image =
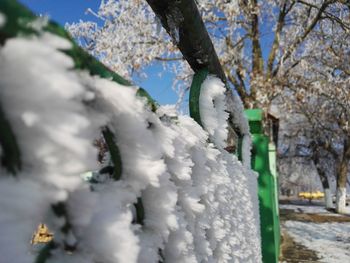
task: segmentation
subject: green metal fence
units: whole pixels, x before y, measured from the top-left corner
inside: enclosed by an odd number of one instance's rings
[[[263,119],[263,111],[259,109],[245,110],[245,112],[249,121],[250,129],[252,136],[252,169],[259,174],[258,181],[258,189],[261,231],[262,247],[262,255],[264,263],[277,263],[278,261],[280,249],[280,232],[278,200],[278,184],[276,168],[276,148],[271,141],[269,143],[269,137],[265,135],[264,136],[262,123]]]
[[[278,263],[280,236],[278,205],[278,180],[276,170],[276,148],[263,133],[262,124],[263,114],[261,110],[254,109],[245,111],[249,122],[253,145],[252,160],[252,169],[259,173],[258,183],[259,187],[260,216],[261,226],[263,263]],[[203,33],[206,37],[204,45],[196,45],[187,40],[194,36],[181,36],[179,47],[195,72],[190,94],[190,115],[200,124],[199,98],[201,85],[208,73],[215,74],[225,82],[226,80],[216,55],[208,35],[202,22],[194,2],[190,0],[192,10],[196,11],[196,15],[184,14],[191,21],[196,17],[196,28],[189,23],[183,23],[184,32],[196,32],[195,36],[203,42]],[[111,71],[79,47],[62,28],[51,21],[44,30],[65,38],[72,42],[72,48],[65,53],[74,59],[76,69],[88,70],[93,75],[111,79],[123,85],[132,85],[117,74]],[[4,44],[7,39],[22,34],[38,34],[24,25],[23,21],[29,22],[37,18],[31,12],[14,0],[0,0],[0,12],[7,15],[7,22],[4,27],[0,29],[0,44]],[[0,138],[11,138],[7,140],[0,140],[0,144],[6,153],[4,156],[12,156],[4,166],[13,173],[20,168],[20,157],[16,155],[17,149],[16,142],[12,140],[12,133],[11,128],[6,121],[6,117],[2,113],[0,104]],[[115,168],[114,177],[117,181],[122,170],[118,148],[114,142],[114,135],[106,128],[103,134],[110,150]],[[152,110],[156,109],[157,103],[148,95],[146,91],[140,88],[137,92],[139,96],[146,97]],[[166,16],[165,12],[158,8],[157,1],[148,0],[152,7],[159,15]],[[179,3],[179,10],[186,10],[185,1],[174,1]],[[142,215],[142,203],[140,199],[135,208],[141,207],[138,214]],[[242,152],[238,141],[238,155]],[[197,61],[205,61],[199,65]],[[213,58],[205,60],[201,58]],[[226,93],[231,96],[232,92]]]

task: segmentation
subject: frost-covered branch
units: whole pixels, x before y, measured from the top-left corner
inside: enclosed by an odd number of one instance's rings
[[[266,0],[262,1],[251,1],[235,0],[231,1],[217,0],[199,0],[197,3],[200,14],[214,45],[215,50],[226,74],[228,80],[240,95],[247,107],[261,106],[267,109],[270,102],[282,89],[281,84],[290,78],[290,73],[307,55],[305,51],[305,45],[312,45],[317,46],[320,40],[314,37],[322,27],[327,28],[331,27],[341,28],[341,24],[348,25],[346,18],[346,4],[341,1],[332,1],[328,0],[320,1],[313,0],[279,1]],[[99,9],[98,13],[106,19],[103,27],[92,26],[87,22],[68,26],[74,37],[85,35],[96,44],[91,52],[123,75],[130,77],[133,72],[140,72],[143,67],[160,58],[165,70],[174,72],[178,79],[193,73],[185,61],[175,61],[176,66],[171,65],[172,59],[180,56],[175,45],[183,31],[171,30],[172,41],[161,27],[159,19],[155,17],[145,1],[124,1],[107,0]],[[162,22],[174,28],[176,23],[182,24],[184,18],[180,16],[176,5],[169,5],[172,1],[163,1],[160,10],[171,13],[169,18],[164,17]],[[261,44],[266,38],[265,34],[273,35],[272,46],[266,59],[262,58]],[[192,64],[199,68],[202,62],[195,57],[190,60]],[[148,46],[143,44],[131,45],[131,43],[139,43],[153,41],[153,45]],[[129,20],[130,16],[134,18],[132,24]],[[261,27],[267,32],[260,33]],[[188,80],[183,87],[189,86]],[[126,39],[126,32],[131,32]],[[330,37],[329,31],[324,32]],[[184,84],[177,81],[177,85]],[[193,36],[199,33],[194,31]],[[179,90],[184,90],[179,86]]]

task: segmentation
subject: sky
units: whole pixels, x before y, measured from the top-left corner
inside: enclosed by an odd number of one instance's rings
[[[86,14],[85,12],[87,8],[91,8],[93,11],[97,11],[102,0],[18,0],[35,13],[39,15],[48,15],[52,21],[53,20],[57,22],[63,26],[67,23],[77,22],[81,19],[82,20],[96,21],[94,15]],[[162,67],[158,64],[153,64],[145,69],[145,73],[147,74],[148,78],[134,78],[134,83],[148,91],[152,98],[162,105],[167,104],[175,104],[178,98],[177,94],[172,89],[172,84],[174,76],[171,72],[163,72]],[[162,73],[160,78],[159,73]]]

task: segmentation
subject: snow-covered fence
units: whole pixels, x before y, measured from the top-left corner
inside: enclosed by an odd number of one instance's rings
[[[0,4],[0,102],[1,109],[0,136],[1,149],[0,204],[0,262],[230,262],[261,262],[256,179],[251,170],[241,164],[235,156],[225,151],[218,142],[210,143],[211,136],[217,139],[224,138],[226,130],[220,122],[207,121],[208,132],[204,131],[194,120],[187,116],[174,117],[167,108],[159,107],[149,98],[140,96],[145,92],[129,85],[117,75],[109,71],[69,40],[61,28],[42,19],[35,19],[32,14],[12,0],[3,0]],[[102,132],[109,149],[103,166],[111,164],[114,170],[110,173],[95,173],[91,183],[85,182],[80,176],[83,172],[101,169],[96,160],[97,150],[92,143]],[[43,248],[30,246],[30,239],[37,225],[45,221],[55,238]],[[220,100],[225,91],[218,85],[215,96]],[[220,83],[220,80],[210,79],[208,85]]]
[[[240,152],[244,165],[250,168],[250,158],[251,140],[248,122],[244,115],[244,108],[241,100],[237,94],[234,94],[228,84],[226,76],[220,62],[199,11],[195,0],[147,0],[162,25],[172,39],[173,43],[177,46],[192,69],[195,73],[193,79],[190,91],[190,114],[198,123],[202,125],[200,113],[203,110],[209,112],[216,109],[214,104],[220,104],[218,100],[213,104],[209,97],[215,94],[210,91],[205,96],[200,95],[202,84],[206,78],[214,76],[223,81],[219,86],[224,86],[224,100],[219,107],[229,114],[223,114],[216,112],[216,120],[225,119],[221,123],[227,123],[235,137],[239,137],[240,148],[236,139],[235,150]],[[217,90],[218,84],[213,87],[207,90]],[[208,101],[203,105],[203,98]],[[202,127],[208,131],[207,126]]]

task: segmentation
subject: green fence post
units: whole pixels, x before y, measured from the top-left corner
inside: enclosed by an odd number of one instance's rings
[[[276,213],[274,213],[274,222],[276,222],[275,229],[274,234],[275,232],[275,238],[277,246],[276,245],[277,253],[277,257],[280,253],[280,230],[279,203],[279,183],[277,169],[277,163],[276,146],[274,142],[270,142],[269,145],[269,156],[270,170],[273,177],[274,185],[274,192],[273,190],[274,195],[273,199],[275,200],[274,204]]]
[[[270,148],[273,151],[269,152],[269,140],[268,136],[263,134],[262,120],[263,118],[263,111],[259,109],[254,109],[250,110],[246,110],[245,113],[249,121],[250,131],[252,135],[252,169],[259,173],[258,182],[259,208],[260,212],[261,235],[262,245],[262,258],[264,263],[278,263],[280,239],[280,235],[278,209],[277,175],[275,167],[275,157],[276,155],[275,148]],[[271,168],[273,168],[273,172],[271,172]],[[271,161],[269,160],[271,156]]]

